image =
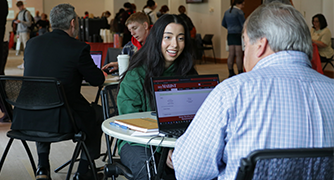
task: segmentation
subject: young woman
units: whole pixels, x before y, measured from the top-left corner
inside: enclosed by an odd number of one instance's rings
[[[119,114],[124,114],[138,112],[142,112],[154,110],[154,100],[150,82],[150,77],[179,75],[182,76],[194,74],[198,74],[194,68],[192,56],[189,31],[187,31],[185,23],[179,16],[167,14],[158,19],[158,20],[152,28],[143,47],[133,55],[128,69],[121,80],[117,101],[119,112]],[[147,179],[147,173],[145,163],[147,159],[145,152],[145,147],[143,145],[135,144],[124,141],[119,141],[118,144],[119,151],[122,163],[128,167],[134,175],[135,179]]]
[[[231,8],[226,11],[222,22],[222,26],[226,28],[228,31],[227,40],[228,42],[229,54],[227,62],[228,63],[229,77],[231,77],[235,75],[233,68],[234,63],[234,59],[236,56],[236,62],[239,74],[243,72],[243,54],[242,47],[241,34],[244,22],[245,22],[244,12],[241,10],[244,6],[244,0],[234,0],[232,6],[231,4]]]
[[[44,13],[42,13],[41,18],[38,22],[37,20],[37,24],[36,22],[38,29],[39,27],[39,35],[42,35],[48,32],[49,32],[50,24],[49,20],[47,19],[47,15]]]

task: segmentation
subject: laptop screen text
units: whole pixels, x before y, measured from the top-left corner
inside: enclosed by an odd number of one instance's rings
[[[201,78],[165,79],[153,80],[154,91],[155,95],[157,112],[160,125],[175,124],[189,123],[194,117],[197,111],[200,107],[213,88],[219,83],[218,78],[212,77],[205,77]]]

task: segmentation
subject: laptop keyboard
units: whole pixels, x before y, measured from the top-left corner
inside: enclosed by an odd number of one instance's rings
[[[163,131],[165,134],[174,136],[179,137],[184,133],[186,129],[182,128],[183,129],[177,129],[169,130],[165,130]]]

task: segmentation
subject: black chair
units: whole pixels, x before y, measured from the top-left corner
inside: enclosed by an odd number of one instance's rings
[[[246,158],[242,158],[240,162],[240,166],[237,173],[236,180],[243,180],[260,179],[275,180],[273,179],[282,180],[289,180],[293,179],[304,180],[314,179],[321,180],[333,179],[334,172],[334,168],[333,153],[334,147],[329,148],[312,148],[290,149],[273,149],[257,150],[250,153]]]
[[[114,180],[118,175],[123,175],[127,178],[129,179],[133,178],[132,172],[126,167],[122,164],[119,158],[115,158],[115,153],[117,148],[116,143],[116,139],[112,137],[109,137],[109,135],[105,134],[106,143],[107,145],[108,162],[109,163],[104,166],[104,178],[105,180],[109,177],[110,177]],[[118,115],[117,102],[117,98],[118,84],[112,84],[114,85],[109,85],[104,88],[101,92],[101,99],[104,117],[106,119],[107,119],[113,116]],[[111,146],[114,141],[113,151],[111,151]]]
[[[43,142],[57,142],[71,140],[76,143],[76,145],[69,168],[67,173],[66,180],[69,180],[73,167],[73,165],[80,152],[82,153],[86,153],[91,168],[94,175],[94,179],[97,180],[97,176],[94,161],[91,159],[84,141],[85,139],[85,133],[78,130],[74,120],[69,106],[67,102],[63,87],[60,81],[54,78],[12,76],[11,76],[0,76],[0,91],[2,99],[3,99],[16,108],[37,112],[46,111],[52,109],[65,109],[69,120],[73,127],[74,133],[56,133],[52,132],[52,137],[44,137],[28,135],[18,130],[11,130],[7,132],[7,135],[10,139],[2,156],[0,163],[0,172],[9,150],[14,139],[21,140],[22,143],[29,157],[34,173],[36,173],[36,166],[26,141]],[[27,117],[26,122],[27,124],[32,123],[34,117]],[[44,132],[49,131],[46,127]]]
[[[200,50],[203,50],[204,56],[204,57],[206,57],[205,54],[205,50],[212,50],[214,58],[215,64],[216,62],[215,53],[214,51],[212,39],[213,38],[213,34],[207,34],[203,37],[202,42],[202,48],[201,46]],[[206,58],[205,58],[205,62],[206,62]]]
[[[326,64],[324,65],[322,70],[324,71],[324,70],[328,64],[331,64],[334,69],[334,63],[333,65],[334,60],[334,56],[330,57],[332,58],[326,59],[322,59],[322,61],[321,62]],[[334,48],[334,38],[331,38],[331,46],[333,50]]]
[[[123,48],[108,48],[107,54],[105,59],[104,64],[105,65],[111,62],[117,62],[117,57],[120,53],[121,55],[122,49]]]
[[[118,115],[117,102],[117,92],[118,84],[112,84],[114,85],[109,85],[104,88],[104,90],[102,90],[100,94],[101,96],[101,102],[103,110],[104,119],[107,119],[114,116]],[[108,139],[106,135],[106,140],[109,139],[110,145],[115,141],[113,137],[109,138]],[[116,146],[114,146],[112,154],[113,157],[116,151]],[[108,156],[108,152],[106,152],[106,153],[102,160],[105,161],[106,157]]]
[[[191,38],[191,42],[193,50],[194,59],[196,60],[200,60],[200,65],[203,57],[203,48],[202,50],[203,46],[202,41],[201,34],[196,34],[196,36],[193,40],[193,38]]]

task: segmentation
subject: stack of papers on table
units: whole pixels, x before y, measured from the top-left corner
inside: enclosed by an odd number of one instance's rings
[[[144,133],[137,131],[133,131],[135,132],[130,135],[133,136],[158,136],[159,135],[159,131],[150,132]]]
[[[149,133],[158,132],[158,127],[157,120],[150,118],[136,118],[134,119],[127,119],[115,120],[114,122],[120,125],[125,126],[130,129],[144,133]]]

